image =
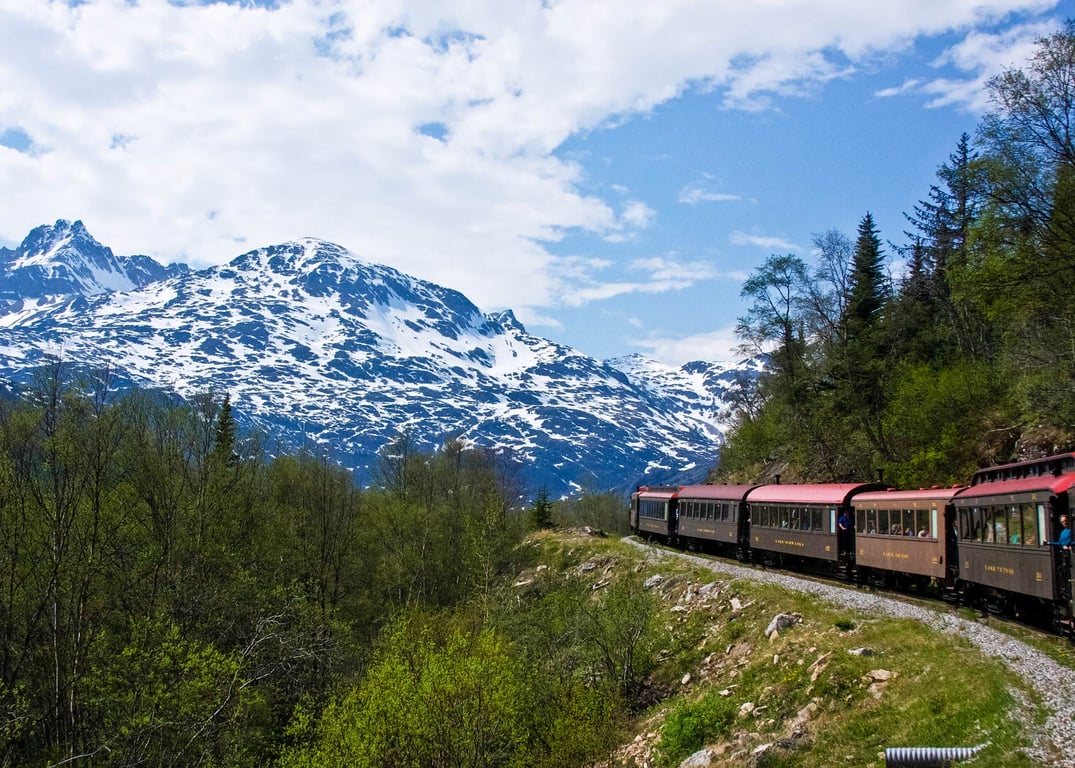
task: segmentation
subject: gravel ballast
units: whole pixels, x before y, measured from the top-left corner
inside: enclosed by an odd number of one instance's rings
[[[874,614],[917,620],[937,631],[961,636],[979,648],[985,655],[998,659],[1022,678],[1038,695],[1049,716],[1043,725],[1035,724],[1029,714],[1021,718],[1028,730],[1028,754],[1043,764],[1063,768],[1075,768],[1075,672],[1021,641],[982,623],[952,615],[941,609],[936,610],[855,588],[823,583],[785,573],[741,566],[730,562],[654,548],[631,537],[630,542],[657,556],[682,558],[704,568],[737,578],[776,585],[785,589],[809,594],[840,606]]]

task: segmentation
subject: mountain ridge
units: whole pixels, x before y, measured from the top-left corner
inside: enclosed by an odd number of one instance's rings
[[[677,369],[640,358],[601,362],[566,346],[530,334],[510,310],[485,315],[461,293],[367,261],[338,245],[310,237],[249,251],[220,266],[197,271],[171,266],[125,276],[129,287],[106,289],[99,275],[119,275],[126,263],[87,235],[83,226],[60,221],[49,230],[37,227],[15,253],[39,255],[34,274],[40,281],[0,308],[0,375],[23,381],[43,355],[57,352],[78,365],[108,365],[137,385],[172,390],[184,398],[200,392],[228,393],[235,412],[283,446],[313,446],[331,453],[366,483],[373,477],[379,451],[401,433],[413,434],[418,445],[433,449],[452,437],[512,455],[527,464],[530,491],[543,487],[558,496],[585,489],[626,491],[640,482],[697,482],[716,461],[722,440],[722,400],[732,368],[703,362]],[[83,279],[69,280],[70,294],[49,293],[41,284],[55,261]],[[47,251],[45,234],[65,244]],[[10,272],[17,259],[6,256],[1,264]],[[79,252],[90,265],[79,272]]]

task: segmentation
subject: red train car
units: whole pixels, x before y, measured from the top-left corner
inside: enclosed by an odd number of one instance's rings
[[[631,495],[630,520],[630,527],[633,532],[671,544],[676,537],[676,497],[679,487],[657,486],[640,486],[636,492]]]
[[[954,498],[959,536],[960,581],[967,589],[980,591],[1000,609],[1013,606],[1018,610],[1052,611],[1055,622],[1071,628],[1072,608],[1071,550],[1046,544],[1056,540],[1060,531],[1059,517],[1070,514],[1072,489],[1075,485],[1075,453],[993,467],[976,472],[969,487]]]
[[[746,553],[749,546],[749,534],[746,496],[758,485],[693,485],[680,488],[677,497],[678,523],[677,536],[686,546],[701,546],[712,541],[720,548],[733,553],[740,559],[746,559]]]
[[[752,550],[771,553],[761,558],[779,562],[787,557],[832,562],[844,562],[853,556],[853,534],[841,548],[837,533],[837,522],[842,512],[853,513],[850,503],[855,494],[888,488],[880,483],[837,483],[831,484],[780,484],[759,486],[746,494],[750,508],[750,536]]]
[[[924,585],[934,581],[954,584],[958,569],[955,535],[953,499],[964,486],[943,489],[895,490],[862,493],[854,496],[856,567],[863,580],[907,586],[913,584]]]

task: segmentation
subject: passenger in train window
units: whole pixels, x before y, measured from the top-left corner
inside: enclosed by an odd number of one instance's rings
[[[1067,515],[1061,515],[1060,520],[1061,531],[1056,541],[1047,542],[1048,545],[1055,545],[1070,550],[1072,546],[1072,533],[1069,524],[1069,519]]]

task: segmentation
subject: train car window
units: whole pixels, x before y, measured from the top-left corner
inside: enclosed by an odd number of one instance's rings
[[[720,506],[721,506],[721,520],[727,522],[730,516],[729,504],[726,502],[722,502]]]
[[[1024,539],[1022,520],[1022,511],[1020,505],[1011,505],[1008,509],[1008,523],[1009,543],[1013,545],[1021,545]]]
[[[1046,517],[1045,506],[1044,504],[1038,504],[1036,508],[1037,516],[1037,531],[1038,541],[1042,542],[1046,540],[1046,525],[1045,521]]]
[[[866,515],[866,522],[867,532],[871,534],[883,532],[878,527],[877,522],[878,512],[874,510],[867,510]]]
[[[920,538],[928,538],[931,534],[931,526],[929,520],[929,510],[923,509],[915,510],[916,528],[916,535]]]
[[[811,511],[811,524],[814,531],[822,531],[822,510],[818,508]]]
[[[1000,544],[1007,543],[1008,539],[1007,532],[1007,518],[1005,507],[999,507],[994,509],[993,521],[994,523],[994,542]]]
[[[935,541],[938,537],[938,511],[935,507],[930,510],[930,537]]]
[[[901,535],[910,536],[916,535],[915,521],[914,510],[908,509],[902,510],[902,526],[903,530]]]
[[[985,532],[984,541],[987,543],[995,543],[995,526],[994,524],[995,510],[987,507],[982,509],[983,528]]]
[[[1024,503],[1018,506],[1017,509],[1021,524],[1022,538],[1021,543],[1025,546],[1034,546],[1038,545],[1039,537],[1037,526],[1037,510],[1034,505]]]
[[[864,509],[857,509],[855,512],[855,525],[856,533],[861,534],[865,533],[866,513]]]
[[[706,503],[706,520],[712,520],[717,519],[716,506],[713,502]]]

